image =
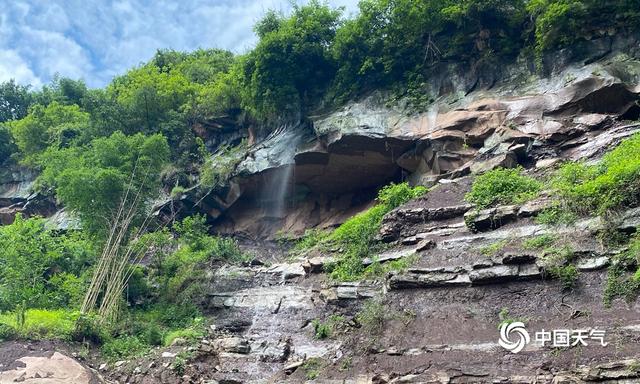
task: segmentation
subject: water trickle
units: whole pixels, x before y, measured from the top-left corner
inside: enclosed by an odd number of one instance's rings
[[[286,214],[287,204],[293,194],[294,186],[294,178],[295,164],[287,164],[271,172],[266,178],[263,193],[262,201],[268,217],[277,218],[283,218]]]
[[[274,143],[274,151],[275,163],[280,163],[281,165],[268,171],[264,174],[263,183],[261,190],[261,202],[267,216],[276,219],[280,219],[285,217],[289,202],[294,193],[295,179],[295,163],[294,159],[297,146],[302,136],[296,131],[296,127],[282,126],[271,134],[270,138]]]

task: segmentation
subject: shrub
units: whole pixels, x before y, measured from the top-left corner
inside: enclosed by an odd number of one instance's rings
[[[473,184],[470,192],[466,194],[465,200],[476,205],[480,209],[486,208],[498,204],[506,204],[521,203],[535,197],[541,188],[541,184],[537,181],[530,177],[522,175],[522,167],[511,169],[497,168],[476,177]]]
[[[201,291],[201,283],[204,276],[203,264],[214,260],[232,263],[239,263],[245,261],[250,256],[241,250],[236,240],[229,238],[208,235],[208,227],[204,214],[184,218],[181,222],[176,222],[173,227],[178,236],[173,245],[178,249],[162,257],[162,261],[158,259],[155,272],[160,288],[159,296],[169,303],[178,304],[191,302]],[[165,236],[159,236],[161,240]]]
[[[574,223],[576,219],[576,215],[571,211],[567,208],[562,206],[558,201],[554,201],[551,207],[546,208],[538,214],[535,218],[535,222],[539,224],[545,225],[570,224]]]
[[[387,310],[381,300],[377,299],[372,299],[365,302],[361,311],[356,315],[356,319],[363,329],[365,333],[373,335],[380,334],[383,330],[386,319]]]
[[[202,186],[209,189],[225,185],[238,164],[243,160],[248,148],[246,141],[242,141],[240,144],[234,147],[224,146],[217,151],[214,155],[206,160],[202,166],[200,174],[200,181]]]
[[[332,329],[330,324],[326,323],[323,323],[316,319],[317,320],[313,320],[312,324],[314,329],[314,337],[319,340],[325,339],[330,337],[332,333]]]
[[[422,195],[427,192],[426,188],[421,186],[411,187],[406,183],[392,184],[381,189],[378,194],[377,205],[349,219],[330,234],[323,242],[342,248],[343,256],[330,269],[332,278],[343,281],[349,281],[358,279],[364,274],[365,270],[361,260],[368,256],[374,248],[375,242],[375,237],[378,232],[385,214],[412,199]]]
[[[553,266],[549,268],[549,272],[551,276],[560,280],[562,284],[562,287],[565,291],[574,287],[577,281],[578,277],[578,271],[574,265],[566,265],[564,266]]]
[[[173,341],[179,338],[186,340],[188,342],[193,342],[205,336],[205,332],[203,320],[202,318],[195,318],[192,325],[187,328],[182,329],[178,329],[170,332],[163,338],[163,344],[166,346],[172,345]]]
[[[171,369],[178,375],[183,375],[186,367],[187,361],[187,357],[186,357],[184,352],[181,352],[176,356],[174,361],[171,366]]]
[[[510,311],[505,307],[503,307],[498,314],[498,317],[500,321],[498,325],[499,330],[503,325],[508,325],[514,322],[520,322],[527,323],[528,319],[515,318],[510,315]]]
[[[311,380],[318,378],[320,371],[325,365],[320,358],[310,358],[305,361],[302,367],[305,374],[306,379]]]
[[[0,342],[11,340],[17,337],[18,335],[18,331],[12,326],[8,324],[4,323],[0,323]]]
[[[94,344],[100,344],[109,338],[109,334],[103,326],[99,324],[96,318],[90,315],[80,315],[77,319],[73,330],[71,334],[71,340],[79,342],[90,342]]]
[[[312,320],[312,324],[315,338],[320,340],[322,339],[331,338],[337,330],[344,326],[345,322],[345,317],[338,315],[331,315],[327,320],[323,322],[317,319]]]
[[[640,234],[637,233],[630,241],[628,249],[614,257],[608,270],[607,282],[604,294],[604,302],[608,307],[615,298],[622,298],[629,302],[635,300],[640,292]]]
[[[574,250],[570,245],[565,245],[560,247],[548,247],[543,250],[544,255],[542,259],[544,269],[549,273],[551,277],[556,278],[561,280],[563,289],[570,289],[574,287],[578,277],[578,272],[575,266],[571,264],[575,258]]]
[[[156,324],[150,324],[144,335],[146,343],[152,346],[158,346],[163,345],[163,336],[160,327]]]
[[[139,337],[133,336],[119,336],[121,337],[114,338],[104,343],[101,349],[102,354],[111,361],[133,358],[143,356],[149,349],[148,345],[142,341]]]
[[[553,185],[565,204],[573,211],[579,213],[589,213],[593,211],[599,214],[604,214],[621,208],[638,206],[640,202],[640,144],[640,134],[636,134],[630,138],[625,140],[616,148],[605,155],[600,163],[596,165],[587,165],[580,163],[566,163],[558,171],[554,180]]]
[[[184,303],[179,305],[159,300],[153,305],[142,310],[136,310],[131,315],[133,319],[144,324],[157,324],[163,328],[174,329],[188,328],[193,325],[195,320],[201,317],[201,313],[194,303]]]
[[[12,224],[0,227],[0,280],[0,310],[13,310],[18,303],[27,302],[32,306],[43,308],[70,307],[76,306],[85,289],[84,279],[78,277],[93,259],[93,245],[81,234],[68,234],[60,235],[47,228],[45,220],[40,218],[24,219],[19,213]]]

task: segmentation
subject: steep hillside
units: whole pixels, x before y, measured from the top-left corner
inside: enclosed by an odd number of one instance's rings
[[[254,27],[260,40],[254,50],[238,56],[222,50],[159,51],[152,60],[115,79],[106,89],[88,90],[80,80],[60,79],[36,92],[9,82],[0,87],[0,96],[14,92],[21,108],[0,102],[0,107],[0,194],[0,382],[49,383],[525,383],[640,382],[640,130],[640,44],[637,0],[604,4],[594,1],[457,1],[363,0],[356,18],[342,19],[339,11],[314,1],[285,16],[271,11]]]

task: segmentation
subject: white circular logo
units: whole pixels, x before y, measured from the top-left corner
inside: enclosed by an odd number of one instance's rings
[[[530,342],[530,338],[529,334],[525,328],[524,323],[520,322],[514,322],[510,323],[504,323],[500,328],[500,338],[498,342],[500,346],[514,353],[518,353]],[[512,341],[511,339],[512,333],[517,340]]]

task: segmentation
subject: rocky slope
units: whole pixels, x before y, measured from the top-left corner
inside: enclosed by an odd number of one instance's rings
[[[123,383],[180,382],[236,383],[300,382],[347,383],[503,383],[640,382],[640,305],[614,301],[609,309],[602,304],[607,265],[619,250],[604,247],[596,239],[604,224],[598,217],[584,217],[571,226],[544,226],[532,220],[549,202],[545,196],[522,205],[499,207],[477,212],[462,199],[471,186],[472,174],[499,167],[524,166],[530,174],[543,175],[563,160],[595,161],[626,137],[640,130],[640,86],[640,46],[637,39],[617,37],[597,40],[545,59],[547,74],[538,76],[527,61],[496,69],[495,73],[463,72],[453,65],[434,79],[430,92],[436,100],[426,112],[407,114],[401,103],[388,104],[388,95],[379,92],[303,124],[282,127],[252,146],[227,184],[203,198],[187,192],[172,203],[207,214],[217,231],[260,242],[248,249],[257,255],[253,264],[210,271],[210,284],[200,303],[213,324],[209,335],[195,346],[176,345],[141,359],[102,366],[102,362],[88,358],[85,365],[93,367],[92,379]],[[432,187],[430,193],[387,214],[378,237],[389,246],[377,259],[382,263],[405,258],[413,260],[410,268],[368,282],[334,283],[323,272],[323,267],[335,254],[312,253],[293,258],[286,256],[277,243],[265,241],[283,233],[296,235],[311,227],[330,228],[370,205],[378,187],[399,179]],[[515,355],[498,345],[498,324],[507,317],[525,322],[529,331],[564,329],[605,330],[608,344],[566,348],[541,347],[532,343]],[[0,184],[0,223],[10,223],[16,212],[45,214],[61,227],[75,225],[53,201],[29,194],[33,176],[21,170],[5,171]],[[528,249],[522,243],[542,234],[552,234],[574,250],[580,275],[575,290],[563,291],[561,282],[546,275],[539,251]],[[630,232],[640,225],[640,210],[631,209],[623,213],[616,230]],[[377,307],[383,309],[372,328],[358,320],[357,314]],[[318,339],[315,321],[334,324],[331,337]],[[3,364],[23,365],[15,361],[31,353],[11,353]],[[181,351],[192,356],[179,371],[175,367]]]
[[[307,123],[280,127],[252,148],[233,174],[230,184],[202,200],[185,195],[182,202],[191,208],[207,213],[220,231],[255,239],[271,238],[279,232],[300,234],[305,228],[334,226],[367,205],[375,195],[374,190],[391,181],[407,180],[413,183],[429,186],[442,179],[452,179],[502,166],[549,164],[558,158],[576,160],[593,155],[612,142],[632,133],[635,127],[620,127],[619,120],[636,120],[640,113],[638,104],[640,65],[637,38],[616,37],[597,40],[556,53],[545,58],[547,74],[541,75],[533,69],[533,62],[525,60],[490,71],[467,70],[455,65],[435,69],[427,92],[435,100],[425,112],[411,114],[403,101],[389,103],[389,95],[377,92],[327,114],[313,117]],[[273,204],[280,204],[280,209],[273,209]]]

